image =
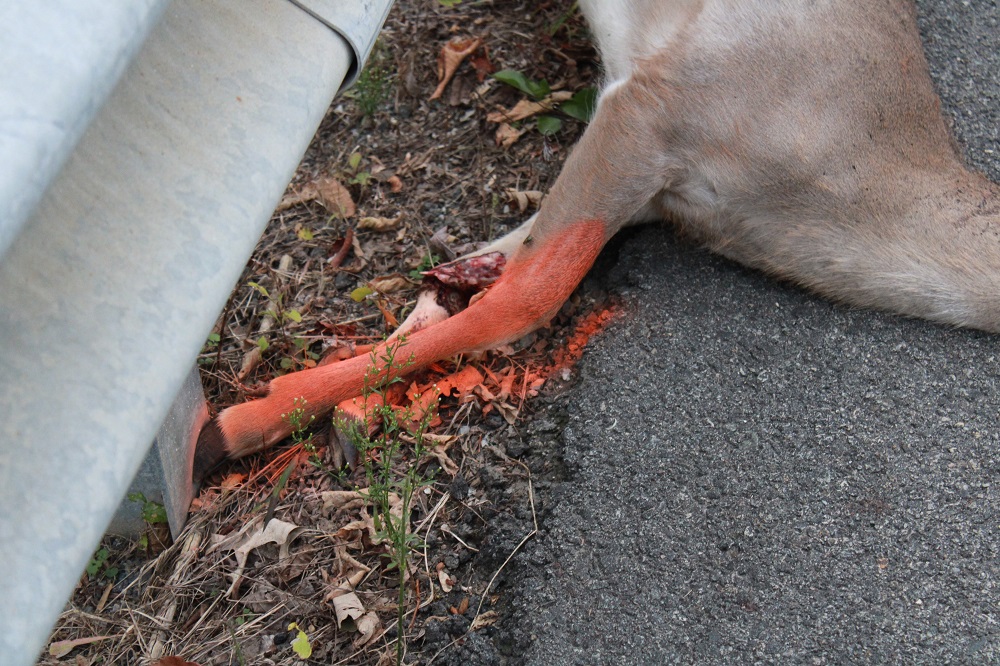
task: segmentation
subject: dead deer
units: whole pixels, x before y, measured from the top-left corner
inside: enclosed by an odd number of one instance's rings
[[[848,305],[881,309],[952,325],[1000,332],[1000,188],[965,168],[953,146],[930,80],[910,0],[796,2],[789,0],[581,0],[581,5],[597,39],[607,78],[593,118],[536,217],[485,249],[431,272],[432,284],[400,330],[408,333],[409,372],[461,352],[490,349],[515,340],[549,321],[582,279],[607,241],[626,225],[667,219],[704,245],[725,256]],[[272,445],[290,434],[281,416],[303,397],[310,416],[328,413],[339,403],[360,394],[370,358],[363,356],[273,379],[266,397],[225,409],[202,432],[196,457],[196,476],[224,457],[236,458]],[[469,303],[454,294],[482,289]]]

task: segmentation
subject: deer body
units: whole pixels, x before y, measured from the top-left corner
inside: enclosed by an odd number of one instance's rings
[[[877,308],[955,325],[1000,332],[1000,188],[964,167],[953,146],[932,87],[909,1],[886,0],[870,3],[835,0],[824,2],[692,0],[585,0],[580,3],[597,38],[608,78],[594,117],[535,218],[482,251],[502,254],[505,268],[484,296],[453,317],[431,299],[424,299],[404,324],[415,369],[459,352],[500,346],[547,322],[580,281],[605,242],[625,225],[667,218],[718,253],[851,305]],[[300,397],[317,416],[359,393],[369,358],[363,357],[278,378],[265,398],[226,409],[202,433],[195,473],[224,456],[237,457],[280,440],[289,433],[280,417]]]

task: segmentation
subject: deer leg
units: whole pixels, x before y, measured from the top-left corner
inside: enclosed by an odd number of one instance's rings
[[[478,250],[426,271],[423,284],[414,308],[389,339],[393,340],[404,335],[408,335],[442,321],[466,308],[475,297],[499,278],[511,257],[529,234],[537,217],[537,213],[512,231],[501,238]]]
[[[433,362],[463,352],[485,350],[513,341],[547,322],[556,313],[588,271],[606,241],[640,211],[664,185],[665,177],[661,159],[650,145],[661,132],[654,132],[650,116],[634,96],[648,91],[633,91],[631,81],[619,84],[602,98],[594,118],[566,163],[551,192],[529,230],[519,229],[520,239],[516,244],[502,238],[499,251],[510,253],[501,274],[484,295],[458,314],[410,332],[405,345],[397,349],[396,362],[406,362],[406,368],[374,368],[381,377],[422,369]],[[197,479],[224,457],[237,458],[272,445],[290,435],[290,427],[281,417],[295,407],[296,400],[305,405],[306,417],[326,415],[340,402],[361,394],[372,359],[362,356],[278,377],[269,384],[267,396],[226,409],[205,427],[200,436],[194,465]],[[385,352],[385,345],[378,346],[375,355],[380,359]]]

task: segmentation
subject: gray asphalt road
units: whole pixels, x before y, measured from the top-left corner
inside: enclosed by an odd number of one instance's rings
[[[876,314],[846,310],[677,243],[664,231],[649,228],[626,239],[607,283],[628,303],[629,315],[591,346],[579,368],[582,380],[561,403],[566,480],[541,494],[546,506],[542,532],[514,562],[500,589],[506,616],[502,627],[470,642],[462,656],[466,663],[587,664],[779,664],[1000,663],[1000,338]],[[935,2],[920,3],[932,67],[970,161],[1000,181],[1000,13],[995,2]]]

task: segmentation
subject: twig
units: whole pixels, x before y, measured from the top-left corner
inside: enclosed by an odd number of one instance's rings
[[[343,241],[342,247],[338,251],[329,261],[327,267],[330,270],[335,270],[339,268],[352,248],[354,232],[353,227],[347,227]]]

